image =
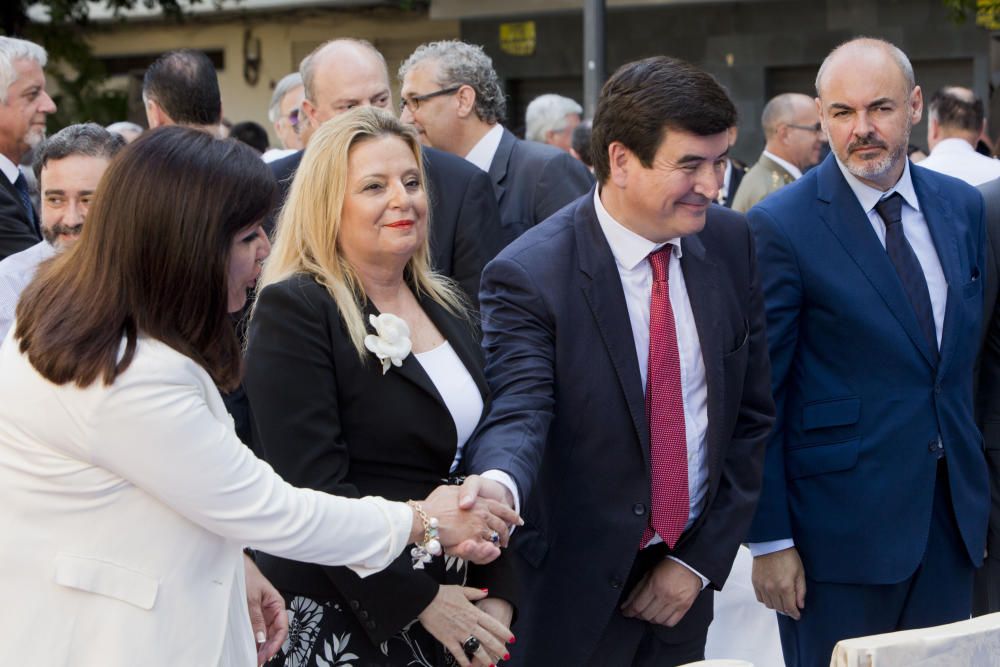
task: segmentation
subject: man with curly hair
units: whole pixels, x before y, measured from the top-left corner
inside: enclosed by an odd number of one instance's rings
[[[454,40],[427,43],[419,47],[400,67],[402,121],[415,125],[422,143],[463,157],[490,175],[499,204],[505,244],[513,240],[592,188],[595,182],[588,170],[568,153],[551,146],[520,140],[501,125],[506,111],[505,95],[491,61],[481,47]]]

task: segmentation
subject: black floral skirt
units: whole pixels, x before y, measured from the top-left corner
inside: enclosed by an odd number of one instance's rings
[[[287,602],[289,621],[288,638],[276,656],[267,664],[288,667],[391,667],[407,666],[422,667],[453,667],[457,664],[449,652],[416,621],[383,643],[376,645],[371,642],[360,627],[348,627],[356,625],[353,614],[335,602],[314,600],[303,596],[293,596],[283,593]]]
[[[401,631],[378,645],[370,640],[352,611],[336,600],[319,600],[286,591],[280,591],[286,602],[289,624],[288,638],[268,666],[305,667],[458,667],[449,651],[415,620]],[[449,579],[458,578],[448,583],[464,584],[467,573],[467,564],[460,559],[448,557]]]

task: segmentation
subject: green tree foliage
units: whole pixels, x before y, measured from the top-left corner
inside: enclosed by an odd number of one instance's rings
[[[1000,0],[942,0],[944,5],[948,8],[953,19],[959,23],[963,23],[971,18],[975,20],[977,25],[990,30],[1000,30]]]
[[[105,124],[125,119],[127,110],[126,93],[105,89],[106,72],[102,64],[94,57],[84,37],[85,31],[94,29],[89,20],[89,6],[87,0],[40,0],[37,4],[49,15],[49,22],[33,22],[28,13],[28,6],[36,4],[35,0],[0,0],[0,30],[4,35],[20,37],[40,44],[48,51],[50,64],[45,74],[57,85],[52,88],[58,111],[49,117],[49,130],[56,130],[72,123],[90,121]],[[121,11],[143,6],[152,9],[158,7],[168,19],[183,21],[183,12],[178,0],[103,0],[103,4],[117,16]],[[202,0],[189,0],[196,3]]]

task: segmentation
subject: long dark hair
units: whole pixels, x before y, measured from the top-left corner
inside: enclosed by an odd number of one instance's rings
[[[273,204],[274,180],[256,152],[239,142],[217,140],[203,132],[180,127],[167,127],[143,134],[112,162],[100,183],[81,238],[75,246],[42,266],[18,305],[15,337],[37,371],[54,383],[89,386],[99,378],[108,385],[132,363],[139,334],[155,338],[202,365],[221,389],[230,390],[238,384],[241,370],[240,348],[227,308],[228,259],[233,235],[264,217]],[[124,354],[118,357],[124,337]]]

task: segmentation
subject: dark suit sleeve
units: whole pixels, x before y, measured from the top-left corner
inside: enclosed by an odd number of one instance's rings
[[[522,505],[527,502],[541,462],[554,409],[555,337],[551,316],[539,288],[521,265],[514,260],[499,258],[488,264],[484,272],[480,297],[483,327],[483,346],[486,357],[486,374],[492,398],[489,413],[468,448],[470,471],[478,473],[496,468],[508,473],[517,484]]]
[[[482,272],[485,265],[502,247],[500,215],[489,176],[477,169],[475,174],[469,179],[458,214],[452,257],[452,277],[468,296],[473,307],[479,309],[478,297]]]
[[[0,260],[31,247],[41,240],[35,233],[26,217],[21,204],[16,201],[6,187],[0,186]]]
[[[748,271],[747,292],[747,353],[742,392],[735,425],[724,458],[718,490],[701,525],[690,542],[681,545],[674,555],[709,579],[715,588],[721,589],[729,573],[739,545],[738,540],[748,532],[761,488],[761,476],[767,437],[773,424],[774,410],[770,384],[770,369],[765,328],[765,315],[753,240],[747,227]],[[727,353],[722,363],[738,363],[742,351],[738,348]],[[720,554],[721,545],[731,546]]]
[[[332,335],[347,335],[327,329],[330,321],[319,289],[308,289],[293,280],[267,287],[261,292],[251,324],[245,384],[251,403],[259,452],[288,483],[346,497],[359,497],[358,489],[344,480],[350,464],[349,450],[343,439],[338,416],[337,373],[331,348]],[[363,579],[345,567],[323,567],[333,583],[349,602],[372,642],[377,644],[387,640],[418,616],[438,592],[438,583],[412,566],[408,549],[382,572]]]
[[[583,164],[568,153],[562,152],[547,162],[543,169],[536,187],[534,202],[535,225],[540,223],[571,202],[590,191],[594,184],[594,178]]]
[[[766,327],[770,357],[773,395],[775,403],[775,425],[767,443],[762,486],[759,503],[748,537],[749,542],[765,542],[793,538],[787,501],[784,459],[784,437],[785,404],[788,383],[797,345],[799,316],[802,300],[801,280],[796,258],[790,242],[769,213],[761,207],[755,207],[747,214],[757,243],[758,266],[766,311]]]

